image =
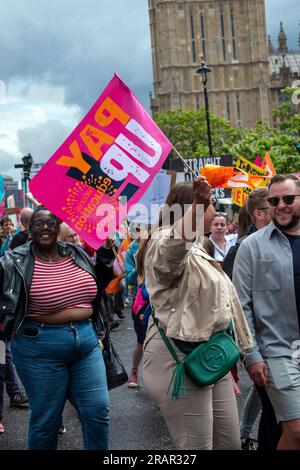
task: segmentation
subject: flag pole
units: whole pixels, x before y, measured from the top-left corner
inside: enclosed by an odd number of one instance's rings
[[[200,175],[197,175],[194,171],[188,164],[186,161],[176,149],[173,145],[173,149],[186,167],[192,174],[195,178],[196,177]]]
[[[113,253],[116,259],[117,255],[117,252],[114,246],[110,247],[112,248]]]
[[[116,250],[114,246],[111,247],[115,257],[115,261],[116,261],[120,270],[121,272],[122,270],[122,268],[119,261],[118,256],[118,252]]]

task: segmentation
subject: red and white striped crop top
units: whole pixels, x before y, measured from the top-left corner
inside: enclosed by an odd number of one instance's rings
[[[97,285],[93,276],[75,264],[71,258],[67,256],[64,260],[53,263],[45,262],[37,259],[35,260],[34,271],[29,293],[29,300],[27,316],[34,316],[42,314],[54,314],[64,309],[79,308],[91,308],[91,303],[97,293]]]

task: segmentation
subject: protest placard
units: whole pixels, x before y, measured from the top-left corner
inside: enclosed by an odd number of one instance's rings
[[[116,74],[87,114],[61,146],[30,182],[30,189],[34,196],[50,210],[68,224],[90,245],[96,249],[101,246],[110,234],[117,229],[130,208],[137,203],[152,182],[153,178],[162,165],[171,149],[172,145],[147,113],[127,85]]]
[[[131,210],[128,215],[129,222],[135,222],[149,225],[150,224],[154,224],[158,221],[160,208],[165,202],[172,185],[172,177],[173,175],[164,170],[160,170],[155,176],[152,183],[140,200]],[[175,172],[173,172],[176,177]]]
[[[268,171],[258,166],[239,155],[239,157],[236,164],[236,168],[240,169],[251,175],[268,176]],[[236,188],[232,190],[232,202],[240,207],[242,207],[246,202],[251,191],[251,188]],[[267,185],[268,179],[263,179],[261,185]]]

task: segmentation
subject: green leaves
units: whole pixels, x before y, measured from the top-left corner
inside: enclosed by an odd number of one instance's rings
[[[230,122],[222,118],[217,117],[210,113],[210,121],[212,145],[214,155],[231,154],[235,159],[241,155],[253,162],[258,154],[263,158],[265,151],[269,152],[276,169],[277,173],[288,173],[300,171],[300,157],[295,147],[295,143],[300,142],[300,114],[295,113],[295,107],[291,100],[292,89],[285,89],[282,94],[287,98],[285,102],[273,111],[273,117],[279,127],[270,127],[267,123],[258,121],[253,129],[247,129],[243,127],[232,127]],[[197,157],[209,155],[207,136],[206,118],[204,108],[197,111],[191,110],[178,110],[155,114],[154,119],[157,124],[183,157]]]

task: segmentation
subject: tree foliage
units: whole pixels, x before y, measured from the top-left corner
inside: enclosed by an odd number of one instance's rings
[[[257,155],[263,157],[265,150],[269,152],[276,169],[277,173],[288,173],[300,171],[300,157],[294,144],[300,143],[300,114],[296,110],[291,100],[291,89],[284,90],[285,96],[290,98],[273,111],[273,117],[278,127],[270,127],[267,123],[258,121],[253,129],[247,129],[241,126],[234,128],[228,120],[210,114],[210,121],[213,155],[231,154],[235,159],[241,155],[253,162]],[[180,110],[157,113],[154,117],[155,121],[183,157],[199,157],[209,155],[207,140],[207,130],[205,112],[204,108],[197,111],[191,110],[186,111]]]
[[[273,110],[272,115],[274,121],[277,127],[278,127],[283,131],[285,127],[285,123],[289,121],[296,113],[296,107],[292,100],[292,96],[296,88],[291,87],[287,87],[281,91],[281,104]]]

